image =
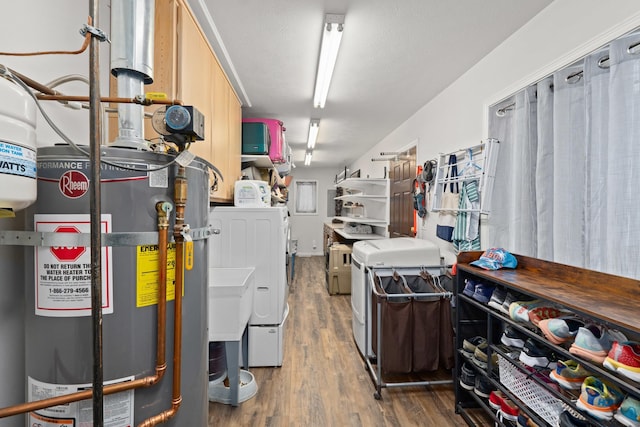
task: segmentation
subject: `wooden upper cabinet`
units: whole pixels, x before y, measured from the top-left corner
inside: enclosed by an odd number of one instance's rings
[[[154,48],[154,82],[144,87],[146,92],[161,92],[166,94],[168,98],[181,100],[184,105],[194,105],[205,117],[205,139],[191,144],[191,152],[216,166],[224,177],[224,183],[220,179],[216,191],[210,193],[210,200],[218,202],[233,202],[234,184],[241,174],[241,104],[226,75],[184,0],[156,0]],[[158,137],[148,119],[145,124],[145,138],[149,140]],[[109,130],[111,141],[117,134],[117,121],[112,115]],[[116,94],[116,81],[112,77],[111,94]],[[158,106],[145,107],[148,112],[158,110]]]

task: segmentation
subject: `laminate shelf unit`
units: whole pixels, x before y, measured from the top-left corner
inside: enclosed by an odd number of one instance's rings
[[[492,353],[497,353],[500,359],[500,366],[508,367],[534,383],[536,387],[556,400],[558,405],[572,408],[582,414],[592,424],[598,426],[622,426],[615,420],[600,420],[577,408],[575,402],[581,390],[568,391],[563,389],[557,390],[535,375],[531,375],[520,361],[511,358],[498,345],[504,326],[509,325],[541,346],[546,347],[558,356],[559,360],[576,360],[596,377],[619,387],[625,394],[640,398],[640,388],[638,384],[597,364],[570,353],[566,344],[562,347],[549,342],[537,328],[529,323],[515,322],[507,315],[462,293],[466,279],[503,288],[507,291],[516,292],[532,299],[540,299],[570,311],[589,322],[620,331],[632,340],[637,340],[640,335],[640,298],[638,294],[640,281],[523,256],[515,255],[518,262],[517,269],[484,270],[469,264],[481,256],[482,252],[460,252],[458,259],[455,293],[456,297],[456,347],[461,350],[464,339],[480,335],[486,337],[490,345],[488,349],[489,364],[485,370],[472,363],[466,363],[480,375],[487,377],[495,389],[501,390],[540,426],[552,426],[549,415],[527,405],[500,381],[499,369],[492,364]],[[495,420],[495,412],[476,394],[461,387],[459,381],[462,364],[467,360],[460,350],[456,354],[455,379],[455,409],[470,426],[476,425],[467,412],[469,408],[482,408]],[[498,420],[496,425],[505,425]]]

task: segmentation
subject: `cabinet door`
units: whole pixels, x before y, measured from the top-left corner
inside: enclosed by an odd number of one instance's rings
[[[186,104],[194,105],[205,117],[205,139],[191,144],[189,151],[198,156],[208,161],[212,161],[213,121],[213,107],[211,99],[212,89],[212,65],[214,61],[207,43],[192,16],[184,8],[180,8],[178,15],[178,97]]]

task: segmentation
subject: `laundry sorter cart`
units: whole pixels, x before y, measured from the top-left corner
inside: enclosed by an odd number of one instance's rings
[[[454,366],[454,345],[451,309],[452,292],[444,287],[441,279],[446,273],[446,265],[391,268],[367,268],[368,282],[367,298],[371,298],[371,337],[375,360],[365,356],[365,362],[376,387],[374,397],[380,400],[382,387],[426,386],[452,383],[452,379],[443,380],[386,382],[384,376],[395,374],[415,374],[435,371],[441,368],[451,370]]]

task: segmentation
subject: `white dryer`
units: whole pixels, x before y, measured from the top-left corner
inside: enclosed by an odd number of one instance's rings
[[[367,295],[369,289],[367,268],[376,267],[409,267],[432,266],[440,265],[441,261],[440,251],[437,245],[427,240],[407,237],[375,240],[369,240],[359,241],[353,244],[351,263],[352,278],[351,283],[352,328],[355,341],[361,354],[365,356],[365,314],[367,318],[368,349],[367,353],[369,357],[374,357],[371,345],[371,297]]]

